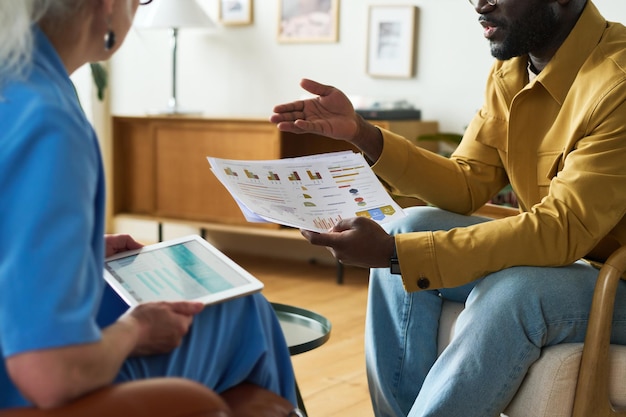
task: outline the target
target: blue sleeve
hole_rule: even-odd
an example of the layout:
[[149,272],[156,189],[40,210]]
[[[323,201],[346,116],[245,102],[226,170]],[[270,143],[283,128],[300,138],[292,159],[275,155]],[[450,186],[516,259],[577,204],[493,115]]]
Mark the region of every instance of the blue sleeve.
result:
[[72,101],[46,103],[35,93],[35,99],[0,104],[0,115],[4,118],[0,141],[0,351],[4,357],[30,350],[50,348],[96,341],[101,337],[95,320],[104,283],[102,278],[104,182],[102,177],[99,151],[92,129],[86,124],[82,113],[76,114]]

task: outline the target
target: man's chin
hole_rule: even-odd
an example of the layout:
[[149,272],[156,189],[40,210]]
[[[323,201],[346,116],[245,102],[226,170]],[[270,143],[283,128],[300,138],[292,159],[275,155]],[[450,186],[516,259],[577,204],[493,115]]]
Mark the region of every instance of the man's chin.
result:
[[502,47],[502,44],[500,43],[491,42],[490,47],[491,55],[495,58],[502,61],[508,60],[520,55],[514,54]]

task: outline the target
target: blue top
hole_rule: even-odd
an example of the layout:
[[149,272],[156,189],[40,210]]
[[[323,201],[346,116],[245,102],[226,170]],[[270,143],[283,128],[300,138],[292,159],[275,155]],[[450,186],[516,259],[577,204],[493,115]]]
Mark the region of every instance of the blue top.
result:
[[[32,69],[25,79],[11,82],[0,92],[0,351],[3,358],[28,351],[98,341],[102,335],[96,319],[105,285],[103,281],[105,182],[97,137],[81,108],[72,83],[63,64],[52,45],[38,28],[34,28],[35,46]],[[28,404],[9,379],[3,361],[0,361],[0,409]],[[107,322],[120,313],[116,304],[109,312]]]
[[[105,283],[103,276],[105,184],[99,147],[95,133],[83,113],[68,75],[52,45],[38,28],[34,28],[36,42],[33,68],[25,80],[10,82],[0,93],[0,355],[4,359],[23,352],[98,341],[101,337],[100,329],[115,320],[127,307]],[[246,381],[265,387],[296,404],[295,381],[288,349],[279,323],[271,306],[261,293],[207,307],[196,316],[189,332],[179,347],[168,354],[128,358],[115,381],[122,381],[159,376],[176,376],[190,378],[220,392]],[[29,404],[12,384],[1,359],[0,364],[0,409]],[[223,329],[238,329],[234,333]]]

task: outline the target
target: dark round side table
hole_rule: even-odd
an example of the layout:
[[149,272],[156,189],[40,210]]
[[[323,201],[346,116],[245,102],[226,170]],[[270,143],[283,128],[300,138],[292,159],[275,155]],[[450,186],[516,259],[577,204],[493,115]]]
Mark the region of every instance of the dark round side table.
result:
[[[312,350],[326,343],[330,337],[332,326],[330,321],[322,315],[309,310],[289,305],[277,303],[272,303],[285,337],[291,356]],[[296,381],[296,390],[298,403],[298,407],[306,413],[306,411],[299,388]]]

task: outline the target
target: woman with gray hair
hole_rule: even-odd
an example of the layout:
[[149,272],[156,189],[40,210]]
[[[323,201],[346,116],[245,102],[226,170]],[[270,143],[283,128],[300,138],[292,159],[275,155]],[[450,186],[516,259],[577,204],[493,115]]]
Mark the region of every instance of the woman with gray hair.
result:
[[97,137],[82,111],[69,75],[87,62],[106,60],[118,49],[129,30],[140,0],[0,0],[0,261],[0,410],[25,406],[55,408],[99,388],[118,382],[165,376],[190,378],[220,393],[245,383],[276,394],[280,405],[271,415],[286,416],[296,403],[295,382],[289,352],[272,307],[259,293],[209,307],[193,302],[145,303],[127,312],[124,304],[105,284],[103,277],[103,257],[142,246],[127,235],[104,236],[105,181]]

